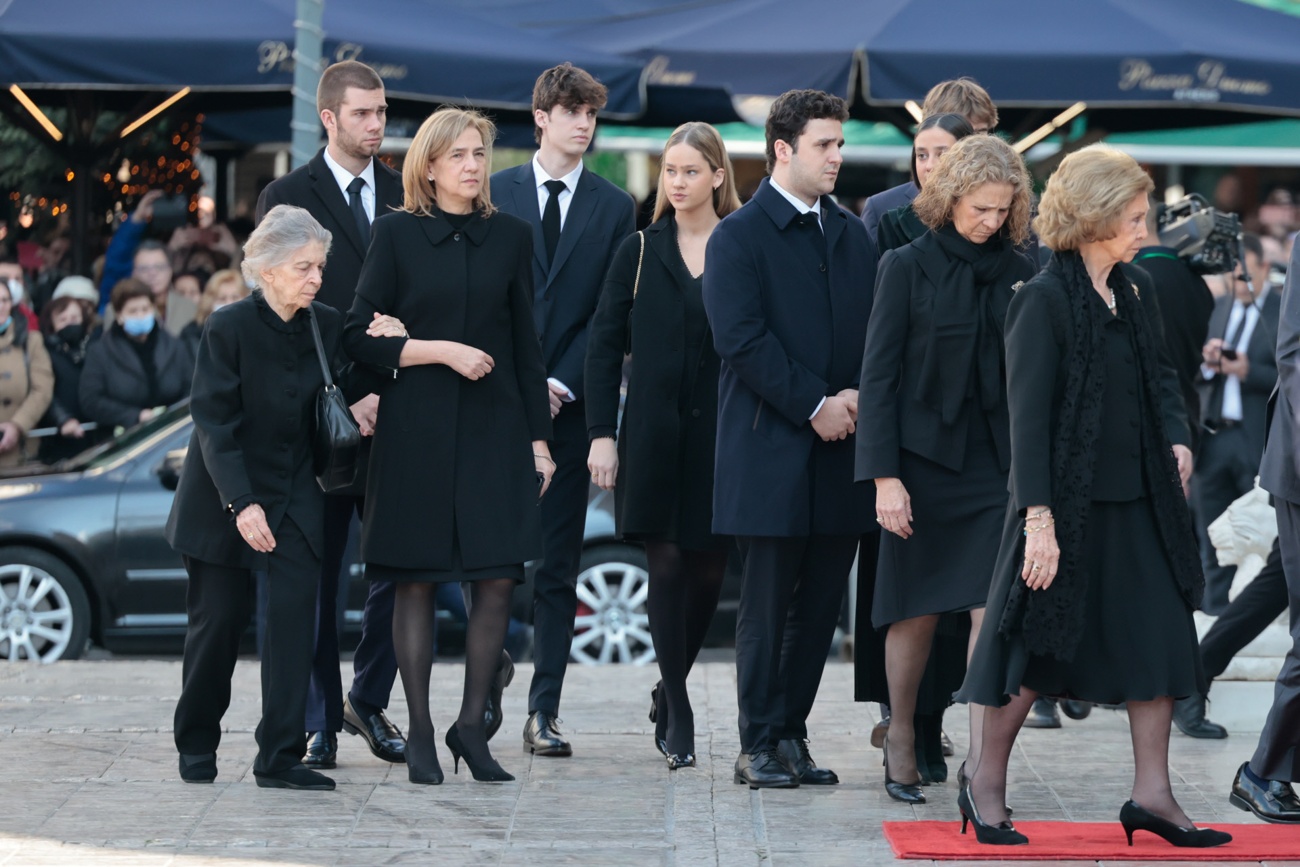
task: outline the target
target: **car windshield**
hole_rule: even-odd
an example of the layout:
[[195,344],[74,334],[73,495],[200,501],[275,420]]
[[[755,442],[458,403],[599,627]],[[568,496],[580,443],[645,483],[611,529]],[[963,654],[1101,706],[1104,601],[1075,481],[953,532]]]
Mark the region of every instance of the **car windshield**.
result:
[[147,442],[163,431],[189,417],[189,403],[187,399],[146,422],[126,430],[116,437],[64,460],[52,468],[56,471],[81,471],[99,468],[115,463],[143,443]]

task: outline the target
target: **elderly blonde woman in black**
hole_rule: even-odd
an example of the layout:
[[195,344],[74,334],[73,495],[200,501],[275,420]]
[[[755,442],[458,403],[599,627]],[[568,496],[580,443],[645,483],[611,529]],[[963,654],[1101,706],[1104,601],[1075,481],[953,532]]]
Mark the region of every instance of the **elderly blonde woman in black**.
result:
[[1147,195],[1154,185],[1135,160],[1113,149],[1096,145],[1067,156],[1048,183],[1033,227],[1053,255],[1045,269],[1018,291],[1008,310],[1006,336],[1012,453],[1011,494],[987,612],[959,699],[984,706],[982,747],[959,796],[963,832],[969,819],[983,843],[1020,844],[1027,840],[1008,822],[1004,804],[1009,753],[1031,703],[1039,694],[1107,704],[1127,703],[1135,764],[1133,791],[1118,816],[1130,843],[1136,829],[1157,834],[1176,846],[1215,847],[1232,839],[1227,833],[1194,827],[1171,793],[1167,759],[1173,699],[1206,690],[1192,617],[1204,584],[1182,484],[1191,471],[1188,431],[1175,372],[1164,353],[1155,296],[1145,272],[1128,265],[1146,237]]
[[[259,787],[333,790],[332,779],[300,765],[306,746],[303,722],[314,643],[313,613],[323,542],[324,495],[314,476],[311,448],[315,401],[324,381],[309,321],[314,316],[337,379],[351,400],[358,400],[376,389],[348,364],[341,348],[342,315],[315,301],[332,236],[304,209],[284,205],[271,209],[246,243],[242,272],[259,287],[254,294],[213,313],[200,341],[191,399],[194,429],[165,536],[183,559],[189,578],[181,695],[175,712],[174,737],[183,781],[209,784],[217,775],[216,755],[240,641],[248,626],[255,573],[264,573],[269,594],[262,659],[262,717],[256,732],[259,750],[252,769]],[[384,316],[371,322],[370,333],[390,338],[405,333],[399,321]]]

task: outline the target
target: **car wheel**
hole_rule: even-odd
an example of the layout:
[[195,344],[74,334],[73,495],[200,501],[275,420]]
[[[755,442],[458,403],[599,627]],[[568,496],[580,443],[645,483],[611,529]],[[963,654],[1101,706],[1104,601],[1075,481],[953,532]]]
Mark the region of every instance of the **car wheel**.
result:
[[577,583],[578,608],[571,654],[573,661],[589,665],[616,663],[646,665],[655,660],[653,641],[649,631],[647,607],[648,572],[644,550],[631,546],[608,544],[593,547],[583,552]]
[[79,658],[85,649],[90,629],[90,607],[88,597],[76,573],[63,561],[47,552],[25,547],[0,548],[0,660],[37,660],[43,662]]

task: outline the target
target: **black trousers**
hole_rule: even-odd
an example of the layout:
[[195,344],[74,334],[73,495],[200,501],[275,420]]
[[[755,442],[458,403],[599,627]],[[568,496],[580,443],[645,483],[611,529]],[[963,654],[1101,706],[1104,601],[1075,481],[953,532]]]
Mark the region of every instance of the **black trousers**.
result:
[[[325,500],[325,541],[317,596],[315,646],[304,727],[307,732],[341,732],[343,695],[340,669],[339,613],[340,585],[346,587],[350,576],[342,573],[354,513],[360,518],[364,511],[364,497],[348,495],[330,495]],[[381,710],[387,707],[397,672],[392,636],[394,585],[386,581],[370,581],[362,619],[362,635],[354,655],[354,678],[350,688],[351,696]]]
[[1203,437],[1200,453],[1197,457],[1194,484],[1194,500],[1206,585],[1202,607],[1207,613],[1218,614],[1226,608],[1236,566],[1219,566],[1213,546],[1209,541],[1207,528],[1238,498],[1251,490],[1259,468],[1260,456],[1257,449],[1252,448],[1243,426],[1237,424],[1223,427],[1216,434]]
[[1251,769],[1259,776],[1269,780],[1300,781],[1300,505],[1278,498],[1275,503],[1277,513],[1282,565],[1285,574],[1290,614],[1290,630],[1293,643],[1285,658],[1276,681],[1274,701],[1261,732],[1257,748],[1250,762]]
[[[315,607],[320,561],[293,520],[286,517],[275,530],[276,549],[269,555],[265,583],[269,595],[261,660],[262,716],[255,733],[259,749],[254,765],[255,773],[276,773],[300,764],[307,743],[302,725],[311,669],[314,628],[310,614]],[[184,648],[181,695],[174,716],[174,740],[180,754],[203,754],[216,752],[221,736],[221,721],[230,703],[232,677],[242,637],[250,622],[256,574],[251,570],[214,564],[188,557],[183,558],[188,573],[187,604],[188,625]]]
[[860,538],[856,536],[815,536],[807,537],[738,537],[742,560],[742,586],[737,616],[736,645],[740,741],[742,752],[751,753],[775,747],[780,739],[807,738],[806,720],[816,697],[839,614],[848,576]]
[[574,620],[577,608],[576,582],[583,541],[590,477],[587,465],[589,450],[584,401],[578,400],[564,405],[553,421],[553,438],[549,444],[556,467],[550,487],[540,503],[545,552],[534,577],[533,600],[534,624],[534,673],[529,694],[529,710],[557,714],[574,631]]
[[1283,568],[1279,537],[1275,542],[1264,566],[1258,574],[1227,607],[1202,638],[1200,645],[1202,661],[1207,680],[1212,680],[1224,672],[1235,655],[1254,639],[1286,609],[1288,604],[1286,578]]

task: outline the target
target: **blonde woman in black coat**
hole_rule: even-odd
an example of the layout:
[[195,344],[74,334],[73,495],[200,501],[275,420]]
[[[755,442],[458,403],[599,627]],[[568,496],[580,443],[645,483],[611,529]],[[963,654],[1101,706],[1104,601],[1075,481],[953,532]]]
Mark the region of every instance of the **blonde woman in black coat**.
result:
[[[665,144],[652,226],[626,240],[617,252],[592,323],[586,359],[587,419],[591,444],[588,463],[594,483],[616,493],[616,518],[619,534],[645,543],[649,568],[648,610],[650,627],[662,679],[653,692],[650,719],[656,723],[655,741],[671,769],[695,765],[694,721],[685,683],[716,608],[730,542],[712,533],[713,476],[719,365],[701,296],[706,243],[720,219],[740,207],[730,163],[719,133],[707,124],[695,122],[678,127]],[[624,353],[631,350],[627,397],[621,427],[617,418]]]
[[[538,502],[554,471],[547,442],[551,426],[546,374],[532,314],[532,229],[524,221],[493,209],[488,191],[494,126],[478,112],[444,107],[419,128],[403,165],[403,210],[378,217],[347,322],[344,342],[354,359],[389,370],[393,378],[382,393],[368,471],[361,548],[368,578],[396,582],[393,642],[410,713],[406,759],[411,782],[434,785],[443,781],[429,705],[436,585],[443,582],[469,582],[472,602],[466,641],[465,685],[459,716],[444,738],[457,764],[464,757],[476,781],[514,780],[492,757],[487,744],[484,711],[501,656],[514,584],[523,579],[523,563],[543,554]],[[396,340],[375,339],[366,329],[381,313],[398,317],[410,331]]]

